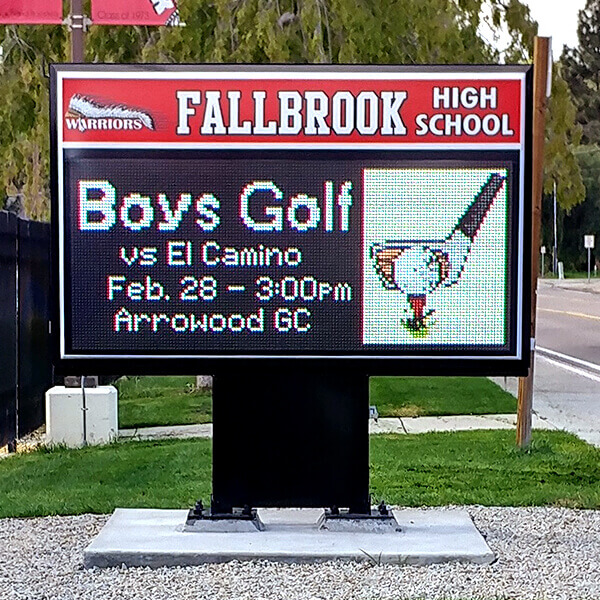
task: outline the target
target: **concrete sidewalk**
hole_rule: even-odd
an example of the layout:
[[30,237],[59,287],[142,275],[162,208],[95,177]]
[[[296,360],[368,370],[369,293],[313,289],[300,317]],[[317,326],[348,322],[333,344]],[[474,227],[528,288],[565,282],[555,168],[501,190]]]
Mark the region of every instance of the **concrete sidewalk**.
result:
[[[501,429],[514,429],[516,425],[516,414],[492,414],[490,415],[470,415],[407,417],[398,418],[392,417],[385,417],[370,421],[369,430],[371,434],[390,433],[411,434],[431,432],[458,431]],[[548,421],[534,414],[533,419],[533,427],[537,429],[556,429],[556,427]]]
[[[369,434],[407,434],[443,431],[462,431],[482,429],[514,429],[516,425],[516,414],[494,414],[492,415],[430,416],[418,417],[383,417],[369,421]],[[137,429],[124,429],[119,431],[119,438],[126,439],[145,440],[179,438],[212,438],[212,423],[199,425],[189,425],[143,428]],[[553,424],[537,415],[533,415],[533,427],[539,429],[558,429]]]
[[[558,359],[540,348],[536,354],[534,381],[533,410],[535,415],[558,430],[563,430],[574,434],[590,444],[600,447],[600,374]],[[490,378],[501,387],[517,397],[518,378],[508,377]]]
[[[369,419],[369,434],[411,434],[431,432],[436,432],[502,429],[516,429],[516,414],[492,414],[490,415],[430,416],[418,417],[381,417],[376,420]],[[211,438],[213,429],[212,423],[200,424],[151,427],[119,430],[119,440],[141,440]],[[45,435],[41,429],[19,441],[19,451],[30,450],[44,443]],[[533,418],[533,427],[537,429],[561,429],[556,424],[534,413]],[[0,448],[0,458],[11,455],[4,448]],[[504,382],[496,381],[499,385]]]
[[119,429],[119,439],[149,440],[158,439],[181,438],[212,438],[212,423],[206,424],[200,424],[150,427],[133,429]]
[[561,279],[563,280],[548,278],[538,279],[539,286],[540,285],[550,289],[555,288],[600,294],[600,278],[596,278],[592,276],[589,284],[587,278],[575,279]]

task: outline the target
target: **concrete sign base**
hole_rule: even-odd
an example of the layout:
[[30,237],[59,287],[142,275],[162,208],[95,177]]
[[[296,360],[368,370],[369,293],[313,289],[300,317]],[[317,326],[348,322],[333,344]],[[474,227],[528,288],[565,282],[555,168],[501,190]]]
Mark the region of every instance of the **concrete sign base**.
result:
[[368,560],[383,564],[407,564],[420,565],[456,561],[489,564],[495,557],[465,510],[444,510],[402,509],[392,511],[397,523],[397,528],[373,528],[368,521],[362,520],[334,531],[323,518],[323,511],[312,509],[259,509],[260,529],[255,527],[236,532],[226,521],[221,532],[213,521],[208,530],[186,528],[187,510],[132,509],[117,509],[100,533],[84,552],[85,567],[144,566],[185,566],[236,560],[267,560],[289,562],[307,562],[331,560]]

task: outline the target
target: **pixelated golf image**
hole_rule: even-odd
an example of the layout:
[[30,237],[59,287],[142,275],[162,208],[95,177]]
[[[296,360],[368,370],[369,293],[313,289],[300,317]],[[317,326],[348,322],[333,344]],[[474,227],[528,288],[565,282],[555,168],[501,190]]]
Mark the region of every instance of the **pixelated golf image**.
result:
[[507,169],[464,168],[432,169],[366,169],[364,173],[364,261],[363,344],[452,345],[503,345],[506,340],[506,308],[505,304],[507,237]]

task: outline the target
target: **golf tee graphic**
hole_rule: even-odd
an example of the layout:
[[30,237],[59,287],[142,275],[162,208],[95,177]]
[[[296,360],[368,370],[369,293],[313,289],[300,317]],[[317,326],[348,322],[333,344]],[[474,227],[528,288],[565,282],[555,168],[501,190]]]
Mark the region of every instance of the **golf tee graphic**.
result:
[[364,344],[469,345],[504,344],[506,334],[505,293],[506,283],[507,205],[506,182],[508,174],[506,169],[457,168],[445,169],[366,169],[364,176],[364,261],[365,283],[363,340]]

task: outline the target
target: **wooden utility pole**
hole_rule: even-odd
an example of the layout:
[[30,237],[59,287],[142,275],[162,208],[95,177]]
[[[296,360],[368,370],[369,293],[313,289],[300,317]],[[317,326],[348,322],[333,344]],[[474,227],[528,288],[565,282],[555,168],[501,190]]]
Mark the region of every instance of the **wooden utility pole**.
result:
[[84,39],[86,23],[84,14],[83,13],[83,0],[71,0],[70,20],[69,20],[71,31],[71,63],[81,63],[85,62],[84,53]]
[[535,37],[534,44],[533,128],[532,135],[532,225],[531,270],[531,335],[530,368],[528,376],[519,379],[518,398],[517,431],[517,445],[522,448],[528,446],[531,440],[535,347],[537,296],[537,285],[538,275],[543,183],[543,166],[548,74],[550,63],[550,38],[544,37]]

